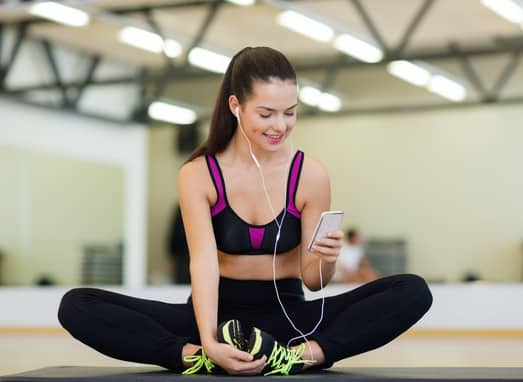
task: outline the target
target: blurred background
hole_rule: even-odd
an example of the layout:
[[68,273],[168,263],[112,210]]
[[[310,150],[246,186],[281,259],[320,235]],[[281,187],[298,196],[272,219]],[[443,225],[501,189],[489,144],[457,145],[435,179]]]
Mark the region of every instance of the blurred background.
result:
[[0,286],[104,284],[137,287],[184,282],[183,233],[176,225],[177,171],[189,153],[206,137],[209,119],[223,72],[233,54],[245,46],[272,46],[287,55],[298,70],[300,103],[293,144],[325,164],[332,179],[332,208],[345,211],[345,229],[356,225],[364,238],[367,257],[382,274],[409,272],[420,274],[433,283],[455,283],[480,280],[491,283],[520,283],[523,279],[523,68],[520,60],[523,47],[523,2],[516,0],[396,0],[209,1],[155,0],[96,0],[49,2],[0,0]]

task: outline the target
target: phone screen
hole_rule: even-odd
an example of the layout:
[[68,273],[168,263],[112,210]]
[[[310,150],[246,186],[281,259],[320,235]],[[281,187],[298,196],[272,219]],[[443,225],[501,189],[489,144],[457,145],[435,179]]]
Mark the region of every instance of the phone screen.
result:
[[324,237],[330,232],[339,229],[341,225],[344,215],[344,211],[324,211],[321,215],[307,248],[310,253],[313,243],[318,239]]

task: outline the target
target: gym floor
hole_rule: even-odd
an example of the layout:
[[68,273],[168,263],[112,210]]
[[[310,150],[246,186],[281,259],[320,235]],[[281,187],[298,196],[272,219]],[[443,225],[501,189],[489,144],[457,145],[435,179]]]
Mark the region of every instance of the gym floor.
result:
[[[504,333],[497,335],[488,332],[472,334],[468,333],[442,334],[435,333],[427,334],[408,332],[391,343],[379,349],[344,360],[333,366],[348,367],[523,367],[523,336],[519,333]],[[10,330],[0,330],[0,375],[16,373],[44,367],[72,365],[79,366],[122,366],[139,365],[115,360],[98,353],[75,340],[60,330],[51,329],[46,331]]]

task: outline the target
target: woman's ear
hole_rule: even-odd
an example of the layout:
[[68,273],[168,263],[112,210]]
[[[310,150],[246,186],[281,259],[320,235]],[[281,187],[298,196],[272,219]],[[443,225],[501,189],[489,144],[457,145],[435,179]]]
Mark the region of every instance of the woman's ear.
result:
[[231,95],[228,100],[229,102],[229,107],[232,114],[233,114],[236,118],[239,113],[240,104],[239,101],[235,95]]

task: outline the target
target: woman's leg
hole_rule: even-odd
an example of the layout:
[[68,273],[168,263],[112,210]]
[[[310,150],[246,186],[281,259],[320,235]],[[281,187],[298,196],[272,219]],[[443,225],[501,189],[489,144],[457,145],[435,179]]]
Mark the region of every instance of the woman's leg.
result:
[[59,309],[58,316],[60,323],[74,337],[85,344],[104,354],[117,359],[134,362],[153,364],[178,371],[183,370],[182,357],[182,349],[187,342],[199,343],[198,333],[192,307],[188,304],[170,304],[161,302],[135,298],[112,292],[91,288],[76,288],[66,293],[62,299]]
[[[326,298],[325,303],[324,317],[316,332],[308,337],[319,345],[325,357],[325,366],[329,367],[333,362],[377,348],[389,342],[408,329],[424,315],[432,304],[432,296],[425,281],[416,275],[405,274],[382,278],[340,295]],[[285,307],[296,326],[305,333],[311,330],[319,319],[321,306],[321,299],[311,301],[287,304]],[[259,324],[261,328],[271,333],[284,344],[297,334],[281,312],[273,311],[270,316],[262,316]]]

